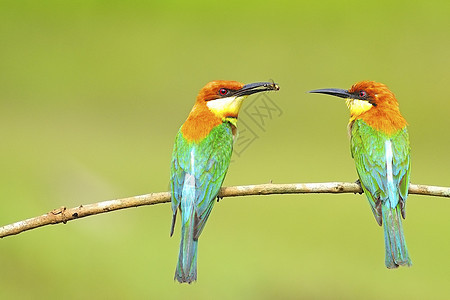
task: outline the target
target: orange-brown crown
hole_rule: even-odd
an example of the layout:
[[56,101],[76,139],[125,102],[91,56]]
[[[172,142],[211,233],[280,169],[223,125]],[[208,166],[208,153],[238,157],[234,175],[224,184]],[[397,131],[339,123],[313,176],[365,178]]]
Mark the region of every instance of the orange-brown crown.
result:
[[394,94],[391,92],[385,84],[372,81],[362,81],[354,84],[348,91],[349,93],[361,96],[362,98],[366,98],[373,106],[378,107],[378,106],[387,107],[387,106],[393,109],[398,109],[399,106]]
[[208,83],[201,89],[197,97],[197,102],[205,102],[205,103],[210,100],[217,99],[226,95],[221,93],[221,89],[232,90],[237,90],[241,89],[244,85],[245,84],[235,81],[216,80]]
[[406,120],[402,116],[399,110],[399,105],[393,93],[384,84],[372,81],[362,81],[353,85],[348,91],[350,93],[366,101],[372,105],[370,109],[358,115],[352,115],[352,119],[355,120],[361,118],[368,124],[377,130],[381,130],[389,134],[395,132],[400,129],[404,128],[407,124]]

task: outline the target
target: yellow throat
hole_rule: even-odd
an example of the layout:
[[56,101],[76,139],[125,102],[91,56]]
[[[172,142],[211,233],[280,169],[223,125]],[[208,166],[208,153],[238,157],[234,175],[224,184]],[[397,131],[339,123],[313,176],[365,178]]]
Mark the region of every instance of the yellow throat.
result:
[[374,106],[368,102],[369,101],[354,99],[349,98],[345,100],[348,108],[349,108],[351,116],[351,121],[355,119],[360,115],[365,112],[369,110]]
[[211,100],[206,103],[207,107],[217,116],[222,119],[229,118],[237,118],[240,109],[242,104],[243,100],[249,96],[241,96],[239,97],[232,97],[222,98]]

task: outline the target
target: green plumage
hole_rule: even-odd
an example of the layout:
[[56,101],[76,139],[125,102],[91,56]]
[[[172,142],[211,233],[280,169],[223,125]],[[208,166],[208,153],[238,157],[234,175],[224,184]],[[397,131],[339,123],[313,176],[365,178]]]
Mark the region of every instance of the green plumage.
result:
[[362,187],[366,195],[374,215],[379,225],[383,224],[385,232],[386,256],[386,266],[391,269],[401,265],[411,265],[403,233],[401,215],[405,218],[405,207],[410,179],[410,149],[408,133],[406,127],[391,134],[387,134],[373,128],[366,123],[361,118],[352,123],[351,132],[351,152],[354,159]]
[[172,157],[171,172],[171,182],[173,219],[171,233],[173,233],[177,210],[181,210],[182,234],[178,264],[175,277],[179,282],[191,282],[197,279],[197,268],[196,264],[198,239],[209,216],[227,171],[231,158],[233,143],[232,124],[227,121],[213,128],[207,136],[198,142],[185,140],[181,128],[177,135]]

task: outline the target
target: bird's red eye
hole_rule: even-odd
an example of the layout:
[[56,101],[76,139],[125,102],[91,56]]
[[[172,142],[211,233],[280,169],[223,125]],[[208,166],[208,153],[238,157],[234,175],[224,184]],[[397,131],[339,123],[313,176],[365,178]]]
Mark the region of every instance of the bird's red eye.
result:
[[224,96],[224,95],[228,94],[228,90],[224,88],[222,88],[219,90],[219,94],[222,96]]
[[359,94],[360,97],[366,97],[367,93],[364,91],[360,91]]

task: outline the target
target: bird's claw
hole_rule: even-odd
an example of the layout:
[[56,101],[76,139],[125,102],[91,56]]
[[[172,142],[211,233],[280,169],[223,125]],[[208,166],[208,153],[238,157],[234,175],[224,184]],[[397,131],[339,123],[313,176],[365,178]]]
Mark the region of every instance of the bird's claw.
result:
[[360,180],[361,179],[358,179],[354,182],[361,188],[361,192],[356,192],[359,194],[363,194],[362,186]]

